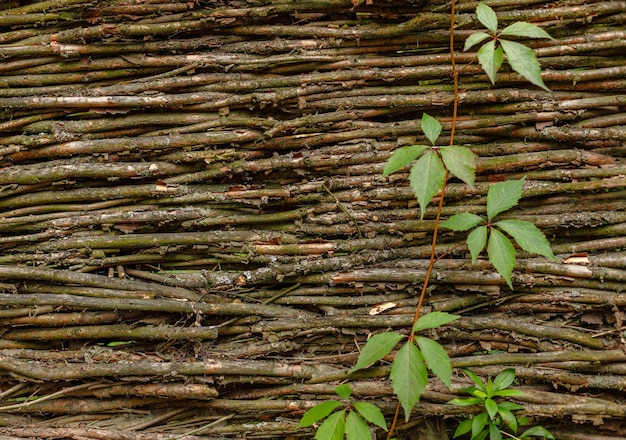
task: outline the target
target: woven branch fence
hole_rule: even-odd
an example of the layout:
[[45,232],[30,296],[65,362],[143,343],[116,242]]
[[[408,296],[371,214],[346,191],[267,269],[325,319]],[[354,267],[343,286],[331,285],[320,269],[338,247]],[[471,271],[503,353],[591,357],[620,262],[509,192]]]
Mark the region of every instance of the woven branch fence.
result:
[[[355,397],[375,403],[390,419],[396,406],[387,377],[390,359],[350,377],[349,372],[368,336],[390,329],[407,332],[427,268],[436,208],[428,207],[423,221],[404,172],[382,179],[383,166],[396,147],[425,142],[419,122],[424,111],[438,118],[444,126],[442,145],[448,141],[453,95],[449,49],[450,4],[438,1],[336,0],[271,1],[75,0],[27,1],[1,0],[0,19],[0,439],[141,439],[312,438],[314,430],[296,428],[303,411],[333,396],[336,385],[350,378]],[[626,98],[626,1],[577,1],[491,0],[502,26],[524,19],[545,28],[556,39],[531,41],[551,93],[535,88],[504,66],[493,88],[478,65],[475,52],[462,52],[464,39],[480,26],[474,15],[475,2],[458,1],[455,36],[460,87],[456,143],[468,146],[479,156],[476,187],[451,181],[442,216],[460,212],[484,214],[488,183],[527,176],[521,204],[507,215],[534,222],[547,235],[561,263],[521,254],[515,267],[513,292],[485,260],[472,265],[461,234],[442,232],[426,309],[460,314],[463,318],[432,334],[448,351],[454,367],[467,367],[486,378],[509,366],[516,369],[526,415],[550,429],[558,439],[626,439],[626,256]],[[446,439],[467,409],[446,404],[469,382],[457,368],[452,390],[432,379],[410,422],[400,426],[400,438]]]

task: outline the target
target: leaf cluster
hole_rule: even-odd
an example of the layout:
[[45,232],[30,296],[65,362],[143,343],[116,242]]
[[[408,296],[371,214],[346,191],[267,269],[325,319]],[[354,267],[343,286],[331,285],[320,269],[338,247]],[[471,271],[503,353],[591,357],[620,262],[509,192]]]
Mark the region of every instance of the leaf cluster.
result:
[[[318,440],[344,440],[344,434],[347,440],[368,440],[372,438],[367,421],[368,422],[387,431],[386,421],[379,408],[368,402],[343,403],[336,400],[328,400],[317,405],[307,411],[299,422],[299,427],[307,427],[325,419],[318,429],[314,438]],[[335,389],[336,394],[349,402],[352,392],[349,384],[342,384]],[[336,411],[340,407],[344,408]]]
[[512,282],[511,278],[516,259],[515,249],[512,242],[504,233],[513,238],[518,245],[527,252],[544,256],[558,262],[554,255],[549,243],[541,231],[533,224],[526,221],[514,219],[507,219],[493,222],[495,217],[505,211],[517,205],[521,196],[525,178],[514,180],[497,183],[490,186],[487,197],[487,221],[475,214],[469,213],[455,214],[441,224],[441,226],[457,231],[466,231],[473,229],[469,234],[466,241],[474,264],[486,245],[489,260],[512,290]]
[[[449,387],[451,386],[451,377],[452,369],[449,357],[443,347],[438,343],[427,337],[417,335],[411,340],[407,340],[397,352],[392,363],[390,375],[394,392],[397,396],[403,408],[406,420],[410,418],[411,411],[422,395],[428,382],[428,369],[437,376]],[[363,348],[352,372],[367,368],[389,354],[396,346],[401,341],[408,337],[394,331],[373,335]],[[437,328],[446,325],[460,317],[443,312],[431,312],[419,318],[413,328],[413,332],[417,333],[424,330]]]
[[488,32],[475,32],[465,40],[464,52],[472,47],[485,41],[490,40],[481,46],[477,53],[478,61],[487,74],[491,82],[495,85],[495,77],[503,62],[505,53],[508,62],[512,69],[532,83],[544,89],[549,91],[541,76],[541,67],[532,49],[523,44],[504,37],[543,38],[553,39],[546,31],[535,25],[527,22],[516,22],[506,27],[498,33],[498,19],[493,9],[484,3],[480,3],[476,9],[478,20],[487,28]]
[[[505,369],[497,375],[495,379],[488,378],[486,383],[474,373],[469,370],[463,370],[476,385],[460,390],[472,395],[467,398],[456,398],[447,403],[461,406],[482,405],[486,410],[472,418],[463,420],[457,428],[454,434],[454,438],[471,432],[471,440],[484,440],[488,435],[490,440],[502,440],[502,430],[507,427],[516,435],[519,426],[530,422],[525,418],[517,418],[512,411],[524,409],[522,405],[511,402],[495,400],[499,398],[523,395],[521,391],[509,388],[515,379],[515,369]],[[525,431],[518,437],[513,437],[520,439],[535,437],[540,437],[554,440],[554,436],[542,426],[535,426]]]

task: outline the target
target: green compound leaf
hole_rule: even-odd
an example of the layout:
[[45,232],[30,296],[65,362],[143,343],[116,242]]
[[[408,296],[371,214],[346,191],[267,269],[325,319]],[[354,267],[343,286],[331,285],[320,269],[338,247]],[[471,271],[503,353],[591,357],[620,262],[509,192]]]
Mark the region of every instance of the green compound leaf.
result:
[[489,221],[491,222],[493,218],[502,212],[507,210],[516,205],[521,197],[523,185],[526,178],[524,178],[517,180],[510,180],[494,184],[489,187],[487,198],[487,212]]
[[484,32],[476,32],[472,34],[465,40],[464,48],[463,51],[467,51],[468,50],[472,47],[491,37],[490,35]]
[[501,39],[500,42],[502,48],[507,56],[507,60],[513,70],[532,83],[547,91],[551,91],[545,84],[541,76],[541,67],[532,49],[520,43]]
[[531,428],[530,428],[520,435],[521,439],[525,438],[529,438],[535,436],[545,438],[551,440],[555,440],[555,437],[545,428],[541,426],[536,426]]
[[434,146],[442,130],[442,126],[437,119],[431,116],[426,113],[423,113],[421,124],[421,128],[424,133],[431,143]]
[[474,186],[476,165],[476,158],[473,152],[465,147],[453,145],[439,148],[444,165],[450,173],[472,187]]
[[467,433],[471,431],[472,427],[473,420],[471,419],[464,419],[459,425],[455,431],[453,437],[454,438],[458,437]]
[[408,146],[397,149],[394,152],[388,160],[383,172],[383,178],[402,169],[409,165],[414,160],[420,156],[429,147],[421,145],[415,145],[411,146]]
[[370,403],[366,402],[356,402],[353,406],[359,413],[362,417],[370,423],[381,428],[386,431],[388,430],[384,416],[381,411],[378,407]]
[[554,40],[546,31],[536,25],[526,22],[516,22],[506,27],[501,31],[500,36],[504,35],[509,36],[525,37],[530,38],[545,38],[549,39]]
[[386,332],[374,335],[370,338],[362,349],[356,364],[350,372],[351,373],[364,368],[367,368],[390,353],[393,349],[405,336],[404,336],[397,332]]
[[479,226],[471,232],[468,236],[466,240],[472,259],[472,264],[475,263],[479,255],[485,247],[487,240],[487,234],[488,230],[487,226]]
[[346,400],[350,399],[350,398],[352,391],[349,385],[350,384],[341,384],[335,388],[335,393],[341,397]]
[[496,80],[496,75],[502,65],[503,59],[503,54],[501,46],[496,47],[494,39],[482,45],[477,53],[477,57],[481,66],[488,76],[492,84],[495,84]]
[[421,336],[417,336],[415,340],[425,360],[427,367],[450,388],[452,387],[451,380],[452,369],[449,356],[442,345],[431,339]]
[[489,260],[496,269],[499,274],[504,278],[510,288],[513,290],[511,277],[515,262],[515,250],[510,240],[498,230],[492,227],[488,243],[487,251]]
[[556,262],[560,261],[555,257],[548,241],[541,231],[533,224],[529,222],[520,220],[502,220],[494,224],[511,236],[524,251],[544,256]]
[[352,411],[347,416],[345,432],[347,440],[367,440],[371,439],[371,434],[368,426],[366,422],[356,412]]
[[484,220],[479,216],[471,213],[459,213],[461,214],[456,214],[440,224],[441,227],[445,227],[454,231],[466,231],[473,228]]
[[342,405],[339,401],[331,400],[330,401],[326,401],[315,406],[308,410],[303,416],[299,423],[298,427],[305,427],[310,426],[322,419],[326,417],[337,408]]
[[343,440],[345,431],[345,409],[331,414],[319,427],[314,438],[316,440]]
[[412,409],[423,393],[428,381],[428,376],[423,357],[418,348],[411,342],[407,342],[397,353],[391,367],[390,377],[392,382],[392,387],[400,402],[405,413],[405,419],[407,423],[410,418]]
[[442,312],[434,311],[421,316],[417,321],[412,330],[417,333],[418,332],[427,329],[432,329],[437,328],[450,323],[459,318],[461,316],[450,314],[446,312]]
[[490,419],[493,420],[496,416],[498,413],[498,407],[497,403],[493,400],[489,398],[487,399],[486,399],[484,403],[485,409],[486,409]]
[[511,368],[507,368],[499,373],[493,381],[493,387],[494,391],[498,391],[503,390],[507,388],[514,382],[516,374],[515,369]]
[[480,3],[476,9],[477,17],[480,22],[493,34],[496,34],[498,26],[498,20],[496,14],[493,9],[484,3]]
[[420,218],[423,219],[426,208],[436,194],[443,189],[446,173],[443,163],[435,151],[429,149],[416,161],[411,170],[409,178],[411,186],[420,206]]

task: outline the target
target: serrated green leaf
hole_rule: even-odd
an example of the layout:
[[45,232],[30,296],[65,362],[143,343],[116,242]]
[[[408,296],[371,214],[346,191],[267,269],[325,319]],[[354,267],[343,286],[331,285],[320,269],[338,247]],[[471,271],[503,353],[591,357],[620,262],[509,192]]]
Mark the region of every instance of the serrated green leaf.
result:
[[471,419],[464,419],[459,425],[455,431],[453,437],[454,438],[458,437],[467,433],[471,431],[472,427],[472,424],[473,420]]
[[500,46],[496,47],[495,41],[491,40],[480,47],[480,48],[477,52],[477,57],[480,64],[483,69],[488,76],[492,84],[495,84],[496,80],[496,75],[502,65],[503,57],[502,49]]
[[472,264],[474,264],[487,243],[487,234],[488,230],[487,226],[479,226],[471,232],[468,236],[466,240],[472,259]]
[[299,423],[298,427],[305,427],[310,426],[322,419],[326,417],[337,408],[342,405],[339,401],[331,400],[330,401],[326,401],[319,404],[306,411]]
[[427,206],[438,192],[442,190],[446,175],[446,171],[442,162],[438,155],[434,151],[429,149],[416,161],[411,170],[409,178],[411,186],[420,206],[420,218],[423,219],[425,212]]
[[489,434],[490,440],[502,440],[502,436],[500,431],[496,425],[492,423],[489,423]]
[[413,408],[424,391],[428,381],[428,376],[423,357],[417,347],[411,342],[407,342],[397,353],[391,367],[390,377],[392,382],[392,387],[402,406],[405,413],[405,419],[408,423]]
[[505,389],[503,390],[495,391],[492,396],[509,397],[515,396],[519,396],[523,395],[523,392],[519,390],[513,389]]
[[534,436],[545,438],[552,440],[556,440],[552,433],[542,426],[536,426],[531,428],[530,428],[520,435],[520,438],[528,438]]
[[440,226],[450,229],[454,231],[465,231],[470,229],[474,227],[484,220],[480,216],[470,213],[461,213],[454,215],[440,224]]
[[372,436],[369,430],[367,423],[356,412],[352,411],[347,416],[345,433],[347,440],[371,440]]
[[366,402],[356,402],[353,406],[359,413],[362,417],[370,423],[381,428],[386,431],[388,430],[385,418],[380,409],[376,406],[370,403]]
[[473,420],[471,434],[473,438],[477,437],[485,428],[488,422],[488,414],[485,412],[479,414],[472,419]]
[[416,336],[415,340],[425,360],[427,367],[450,388],[452,387],[451,380],[452,368],[450,362],[450,358],[442,345],[431,339],[420,336]]
[[493,381],[493,387],[494,391],[504,390],[510,386],[514,382],[516,375],[515,369],[511,368],[506,369],[501,371],[496,377]]
[[474,187],[476,164],[476,158],[473,152],[466,147],[452,145],[439,148],[443,162],[449,173],[466,183],[471,187]]
[[343,440],[345,431],[345,409],[334,413],[330,415],[318,429],[314,438],[316,440]]
[[442,130],[442,126],[437,119],[431,116],[426,113],[423,113],[421,121],[421,128],[424,133],[431,143],[434,146]]
[[526,22],[516,22],[506,27],[501,31],[500,36],[504,35],[509,36],[525,37],[530,38],[545,38],[549,39],[554,40],[546,31],[536,25]]
[[502,48],[507,56],[507,61],[513,70],[532,83],[547,91],[551,91],[545,84],[541,76],[541,67],[532,49],[520,43],[501,39],[500,42]]
[[491,222],[495,216],[509,209],[517,204],[521,196],[525,178],[517,180],[510,180],[490,185],[487,197],[487,213],[489,221]]
[[418,158],[429,147],[422,145],[414,145],[400,148],[395,150],[388,160],[383,172],[383,178],[402,169],[409,165],[414,160]]
[[418,332],[427,329],[432,329],[440,327],[448,324],[459,318],[461,316],[450,314],[446,312],[442,312],[434,311],[436,312],[431,312],[424,315],[420,316],[413,328],[413,332]]
[[491,37],[490,35],[484,32],[476,32],[472,34],[465,40],[464,48],[463,51],[467,51],[468,50],[472,47]]
[[555,257],[548,241],[541,231],[532,223],[526,221],[511,219],[513,220],[502,220],[494,224],[513,238],[521,248],[528,252],[544,256],[556,262],[560,261]]
[[482,404],[483,400],[483,399],[476,397],[472,397],[468,398],[457,398],[453,399],[446,403],[460,406],[470,406],[480,404]]
[[484,3],[481,3],[477,6],[476,11],[478,20],[493,34],[496,34],[498,25],[498,21],[497,16],[493,9]]
[[487,398],[484,403],[485,409],[486,409],[490,419],[493,420],[496,416],[498,413],[498,406],[496,402],[490,398]]
[[517,433],[518,427],[518,425],[516,417],[514,416],[512,412],[499,406],[498,408],[498,412],[500,416],[505,424],[507,426],[515,433]]
[[367,341],[360,354],[356,364],[350,372],[350,374],[360,369],[367,368],[390,353],[393,349],[405,336],[404,336],[397,332],[384,332],[373,336]]
[[335,389],[335,393],[341,397],[346,400],[350,399],[350,398],[352,391],[349,384],[345,383],[347,384],[342,384],[336,387]]
[[498,230],[492,227],[488,242],[487,251],[489,260],[491,263],[506,282],[509,288],[513,289],[511,277],[515,262],[515,250],[510,240]]

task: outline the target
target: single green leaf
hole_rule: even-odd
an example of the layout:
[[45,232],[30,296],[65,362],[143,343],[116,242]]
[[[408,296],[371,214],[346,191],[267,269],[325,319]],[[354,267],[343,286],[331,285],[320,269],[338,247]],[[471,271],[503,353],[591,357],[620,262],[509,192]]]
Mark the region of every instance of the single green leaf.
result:
[[459,425],[455,431],[453,438],[455,438],[465,434],[471,431],[472,427],[473,420],[471,419],[464,419]]
[[520,43],[501,39],[500,42],[502,48],[507,56],[507,61],[513,70],[532,83],[547,91],[551,91],[545,84],[541,76],[541,67],[532,49]]
[[442,345],[431,339],[421,336],[416,336],[415,340],[425,360],[427,367],[450,388],[452,387],[451,380],[452,369],[449,356]]
[[502,440],[502,436],[500,431],[498,427],[493,423],[489,423],[489,434],[490,440]]
[[494,391],[493,396],[507,397],[524,395],[522,394],[524,393],[519,390],[513,389],[503,389],[505,390]]
[[436,194],[443,189],[443,185],[446,177],[446,171],[442,162],[437,153],[430,148],[416,161],[411,170],[409,178],[411,186],[420,205],[420,218],[423,219],[426,208]]
[[336,387],[335,389],[335,393],[344,399],[349,400],[352,392],[352,391],[349,384],[345,383],[347,384],[342,384]]
[[413,408],[423,393],[428,381],[428,376],[423,357],[417,347],[411,342],[407,342],[397,353],[391,367],[390,377],[392,382],[392,387],[405,412],[405,419],[408,423]]
[[487,211],[488,219],[491,223],[494,217],[516,205],[521,197],[523,187],[525,178],[517,180],[510,180],[490,185],[487,197]]
[[454,231],[465,231],[470,229],[474,227],[484,220],[480,216],[470,213],[460,213],[452,216],[448,219],[441,223],[440,226],[450,229]]
[[536,426],[531,428],[530,428],[520,435],[520,438],[527,438],[535,436],[549,439],[550,440],[556,440],[552,433],[542,426]]
[[450,314],[446,312],[442,312],[434,311],[420,316],[413,328],[413,332],[418,332],[427,329],[432,329],[441,327],[450,323],[459,318],[461,316]]
[[479,390],[485,391],[485,385],[483,381],[480,377],[470,370],[468,369],[463,369],[463,372],[477,385]]
[[442,130],[442,126],[437,119],[431,116],[426,113],[423,113],[421,121],[421,128],[424,133],[431,143],[434,146]]
[[498,406],[496,402],[490,398],[489,398],[485,400],[484,405],[490,419],[492,420],[497,416],[498,412]]
[[493,387],[495,391],[503,390],[507,388],[514,382],[516,375],[515,369],[511,368],[508,368],[501,371],[496,377],[493,382]]
[[523,406],[513,402],[504,401],[506,402],[500,402],[499,407],[507,410],[512,411],[524,409],[524,407]]
[[317,405],[306,411],[299,423],[298,427],[305,427],[310,426],[322,419],[326,417],[337,408],[342,405],[340,402],[334,400],[330,400],[321,403]]
[[482,430],[477,436],[471,438],[471,440],[485,440],[488,434],[489,434],[489,430],[487,429]]
[[331,414],[319,427],[314,438],[316,440],[343,440],[345,431],[345,409]]
[[414,145],[400,148],[395,150],[388,160],[383,172],[383,178],[402,169],[409,165],[414,160],[418,158],[429,147],[422,145]]
[[350,372],[352,373],[363,368],[367,368],[390,353],[397,344],[406,337],[397,332],[393,331],[376,334],[367,341],[360,354],[356,364]]
[[487,425],[488,421],[488,414],[485,412],[479,414],[473,418],[472,429],[471,434],[473,439],[483,431]]
[[517,433],[518,425],[516,417],[514,416],[512,412],[499,406],[498,408],[498,412],[500,416],[505,424],[507,426],[515,433]]
[[451,174],[464,182],[471,187],[474,187],[476,164],[476,157],[470,149],[466,147],[452,145],[439,148],[444,165]]
[[518,417],[517,420],[519,426],[525,426],[529,425],[532,421],[531,418],[527,417]]
[[501,31],[500,36],[504,35],[509,36],[525,37],[530,38],[545,38],[549,39],[554,40],[546,31],[536,25],[526,22],[516,22],[506,27]]
[[347,440],[372,440],[372,435],[369,430],[367,423],[356,412],[352,411],[347,416],[345,433]]
[[544,256],[556,262],[560,261],[555,257],[548,241],[541,231],[532,223],[526,221],[511,219],[513,220],[502,220],[494,224],[511,236],[521,248],[528,252]]
[[467,51],[468,50],[472,47],[491,37],[490,35],[484,32],[476,32],[472,34],[465,40],[464,48],[463,51]]
[[497,271],[506,281],[509,288],[513,289],[511,276],[515,263],[515,250],[510,240],[498,230],[492,227],[489,239],[487,249],[489,261],[495,267]]
[[498,20],[496,14],[493,9],[484,3],[480,3],[476,9],[477,17],[480,22],[493,34],[496,34],[498,26]]
[[471,232],[468,236],[466,240],[472,259],[472,264],[475,263],[479,255],[485,247],[487,240],[487,234],[488,230],[487,226],[483,226],[478,227]]
[[449,404],[453,404],[459,406],[470,406],[480,404],[482,404],[483,400],[483,399],[476,397],[473,397],[469,398],[457,398],[450,400],[452,401],[446,402]]
[[494,39],[482,45],[477,52],[477,57],[481,66],[488,76],[492,84],[495,84],[496,80],[496,75],[502,65],[503,57],[502,49],[500,46],[496,47]]
[[381,428],[386,431],[388,430],[386,422],[384,416],[381,411],[378,407],[370,403],[366,402],[356,402],[353,406],[360,414],[366,420],[370,423]]

